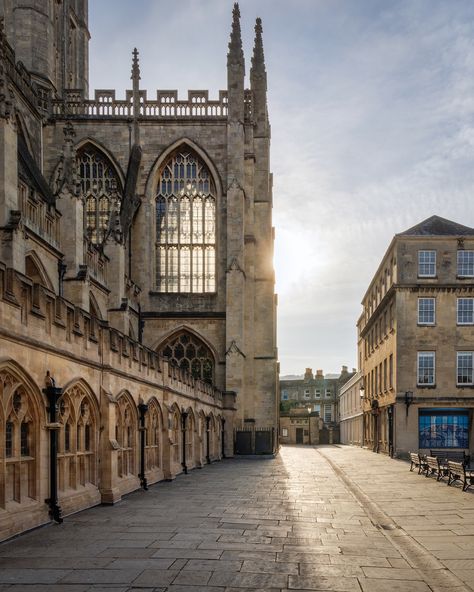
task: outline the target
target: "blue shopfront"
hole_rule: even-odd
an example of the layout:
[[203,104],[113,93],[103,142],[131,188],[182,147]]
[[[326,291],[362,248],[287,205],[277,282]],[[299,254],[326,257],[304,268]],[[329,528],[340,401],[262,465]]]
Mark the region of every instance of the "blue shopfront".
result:
[[472,409],[464,408],[454,408],[419,408],[418,422],[419,430],[419,449],[426,449],[445,448],[458,449],[469,449],[469,435],[472,418]]

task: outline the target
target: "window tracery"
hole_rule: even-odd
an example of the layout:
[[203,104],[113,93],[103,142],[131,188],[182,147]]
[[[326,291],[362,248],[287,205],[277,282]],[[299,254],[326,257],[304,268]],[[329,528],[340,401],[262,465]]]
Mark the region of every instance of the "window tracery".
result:
[[67,390],[59,401],[59,421],[62,425],[58,438],[58,460],[59,488],[61,492],[90,484],[98,485],[97,471],[97,442],[93,435],[98,431],[93,428],[97,425],[97,418],[88,395],[79,384]]
[[162,443],[161,439],[162,425],[162,419],[161,412],[157,404],[153,401],[149,406],[146,416],[146,463],[147,471],[161,467]]
[[120,212],[121,202],[121,186],[115,170],[109,160],[98,150],[88,144],[78,152],[77,159],[81,189],[85,202],[85,232],[88,239],[94,244],[102,244],[107,236],[110,226],[111,218],[114,212]]
[[207,293],[216,291],[216,190],[211,174],[206,166],[198,156],[188,149],[182,148],[174,153],[163,166],[158,183],[158,191],[156,199],[156,287],[159,292]]
[[1,470],[5,476],[4,487],[0,492],[0,506],[4,507],[10,502],[22,503],[29,499],[37,499],[37,474],[38,470],[37,437],[38,420],[36,406],[32,397],[25,385],[9,372],[5,370],[0,373],[0,417],[5,417],[5,422],[0,428],[5,449]]
[[117,469],[119,478],[135,473],[136,436],[137,422],[136,413],[132,403],[126,395],[122,395],[119,399],[117,408],[116,429],[116,439],[120,447],[118,451],[118,458]]
[[207,345],[195,335],[187,331],[183,331],[170,337],[161,348],[159,353],[181,368],[190,372],[194,378],[201,379],[212,384],[214,381],[214,357],[211,351]]

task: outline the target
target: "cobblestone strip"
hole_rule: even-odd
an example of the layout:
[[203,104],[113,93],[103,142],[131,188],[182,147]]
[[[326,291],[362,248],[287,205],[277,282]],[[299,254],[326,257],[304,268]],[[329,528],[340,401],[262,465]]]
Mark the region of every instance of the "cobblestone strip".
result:
[[433,590],[444,589],[454,590],[458,592],[472,592],[473,588],[464,583],[432,554],[412,537],[378,506],[348,475],[338,464],[320,449],[316,452],[321,455],[362,506],[371,521],[384,535],[399,552],[411,567],[418,570],[424,580]]

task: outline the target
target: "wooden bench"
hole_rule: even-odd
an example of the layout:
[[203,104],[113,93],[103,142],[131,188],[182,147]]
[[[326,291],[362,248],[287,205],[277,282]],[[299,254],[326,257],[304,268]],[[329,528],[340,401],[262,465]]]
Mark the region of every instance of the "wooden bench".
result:
[[474,470],[466,469],[466,466],[462,462],[448,461],[448,469],[449,473],[448,480],[448,485],[450,485],[457,481],[462,481],[462,491],[466,491],[470,486],[474,485]]
[[413,471],[414,468],[418,468],[418,474],[420,474],[426,470],[426,463],[423,456],[421,454],[417,453],[409,452],[411,464],[410,467],[410,471]]
[[424,460],[426,464],[425,474],[427,478],[431,475],[436,475],[438,481],[445,477],[448,477],[449,475],[448,467],[446,463],[441,462],[439,457],[431,456],[426,456]]
[[430,456],[439,458],[442,463],[447,463],[448,461],[459,462],[463,463],[466,467],[470,461],[470,456],[466,454],[464,450],[442,450],[434,449],[430,451]]

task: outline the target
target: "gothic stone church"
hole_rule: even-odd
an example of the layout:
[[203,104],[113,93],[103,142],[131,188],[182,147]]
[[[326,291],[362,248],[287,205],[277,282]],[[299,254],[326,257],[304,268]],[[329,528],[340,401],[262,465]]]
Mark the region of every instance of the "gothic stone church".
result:
[[128,492],[237,452],[274,452],[277,421],[277,368],[272,219],[272,179],[269,170],[270,129],[267,112],[266,81],[261,22],[257,20],[249,90],[246,86],[238,4],[234,6],[227,60],[227,89],[211,100],[205,90],[191,90],[184,100],[168,89],[153,95],[140,87],[139,52],[132,52],[132,88],[119,100],[114,90],[88,91],[88,0],[1,0],[0,72],[0,539],[98,503],[112,503]]

